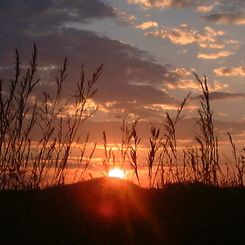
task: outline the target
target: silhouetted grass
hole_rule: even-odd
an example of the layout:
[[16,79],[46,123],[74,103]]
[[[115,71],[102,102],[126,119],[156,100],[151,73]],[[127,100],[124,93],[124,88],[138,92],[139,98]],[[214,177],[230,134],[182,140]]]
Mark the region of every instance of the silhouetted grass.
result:
[[[17,50],[16,54],[15,77],[9,82],[0,80],[0,111],[1,115],[0,126],[0,189],[36,189],[49,185],[64,184],[69,161],[72,150],[72,144],[79,140],[79,131],[84,121],[92,115],[95,111],[90,111],[88,107],[88,102],[94,95],[96,90],[94,86],[102,71],[102,65],[95,71],[90,79],[86,80],[83,67],[81,69],[81,79],[77,82],[73,98],[73,110],[71,115],[66,113],[65,108],[67,104],[62,101],[63,97],[63,84],[67,77],[67,60],[65,59],[63,65],[56,78],[56,92],[53,96],[44,90],[41,101],[34,97],[34,91],[41,81],[36,76],[38,67],[36,46],[34,46],[31,60],[28,69],[21,69],[20,58]],[[84,155],[89,136],[87,136],[81,150],[81,154],[77,162],[77,168],[81,171],[74,177],[77,181],[81,176],[82,165],[86,169],[95,147],[84,165]],[[35,139],[35,131],[41,131],[39,139]]]
[[[79,132],[84,121],[95,113],[96,109],[90,110],[89,101],[97,91],[95,84],[102,71],[102,66],[95,70],[90,79],[85,78],[84,68],[82,65],[80,78],[74,89],[72,106],[74,110],[70,114],[65,111],[67,105],[64,101],[63,85],[67,77],[67,61],[66,58],[56,78],[56,92],[52,95],[44,90],[42,99],[35,97],[35,90],[40,83],[37,74],[38,67],[36,45],[34,47],[29,66],[25,69],[21,66],[18,50],[16,54],[15,75],[10,82],[0,80],[0,189],[38,189],[50,185],[57,185],[65,183],[70,161],[73,145],[80,140]],[[244,150],[238,151],[230,134],[228,134],[234,159],[226,165],[226,169],[221,167],[219,155],[219,142],[215,132],[207,78],[200,79],[198,75],[194,73],[195,78],[200,87],[201,93],[197,124],[199,128],[199,133],[196,137],[196,146],[187,146],[183,149],[178,148],[178,137],[176,129],[177,124],[181,123],[182,113],[189,98],[190,94],[181,103],[174,117],[167,113],[163,125],[165,131],[161,132],[159,128],[152,125],[149,134],[149,139],[147,143],[148,152],[145,156],[145,163],[139,163],[139,148],[144,145],[138,131],[138,120],[130,124],[124,121],[121,128],[122,141],[120,145],[114,145],[119,155],[108,145],[107,133],[103,131],[104,151],[104,159],[102,163],[106,173],[115,165],[122,167],[126,165],[131,168],[139,186],[141,182],[141,166],[147,166],[148,187],[163,187],[169,183],[185,183],[200,182],[208,185],[235,186],[244,186],[245,169]],[[87,145],[89,141],[89,133],[83,141],[78,158],[75,174],[73,178],[74,183],[80,180],[87,169],[96,149],[96,141],[91,152],[87,154]],[[42,133],[38,140],[34,138],[36,130]]]
[[[209,89],[206,76],[201,80],[195,72],[194,75],[200,87],[201,94],[200,99],[200,108],[198,111],[199,118],[195,121],[199,128],[199,133],[195,138],[196,144],[193,146],[187,146],[181,149],[178,146],[176,127],[181,121],[183,117],[181,114],[191,94],[187,95],[177,110],[175,117],[171,117],[169,113],[166,113],[166,118],[164,124],[164,133],[154,126],[150,129],[148,145],[148,152],[145,157],[146,161],[145,165],[148,169],[148,185],[150,188],[155,187],[163,187],[169,183],[201,183],[213,186],[244,186],[245,170],[244,149],[238,152],[229,133],[229,140],[232,148],[231,150],[235,161],[231,161],[226,165],[221,166],[219,154],[219,140],[215,133],[213,116],[213,112],[211,107]],[[137,158],[139,154],[138,149],[140,145],[141,139],[138,134],[136,125],[138,121],[131,123],[131,130],[130,123],[123,122],[122,130],[124,137],[122,140],[122,146],[126,146],[123,151],[123,162],[129,162],[139,185],[140,181],[139,166]],[[110,154],[113,155],[113,163],[119,162],[111,149]],[[106,159],[108,154],[104,154]],[[106,134],[104,131],[104,138]]]
[[[90,79],[85,78],[83,66],[81,70],[81,77],[76,86],[73,98],[73,114],[67,114],[63,100],[63,84],[67,78],[67,60],[65,59],[56,79],[56,93],[52,95],[44,91],[42,99],[37,98],[33,101],[34,92],[40,81],[36,76],[38,67],[37,60],[37,50],[35,45],[29,67],[25,70],[21,69],[19,54],[16,50],[15,77],[9,82],[0,80],[0,225],[0,244],[7,244],[189,244],[240,244],[244,243],[245,221],[245,195],[244,188],[245,162],[245,150],[238,150],[230,133],[228,135],[234,160],[228,163],[225,170],[221,168],[218,141],[215,130],[207,80],[205,76],[203,80],[194,74],[202,92],[197,123],[200,130],[196,138],[196,145],[179,149],[176,125],[181,123],[182,113],[190,95],[185,98],[178,108],[175,116],[166,113],[163,132],[152,124],[147,143],[148,151],[145,156],[149,189],[143,189],[129,182],[109,178],[95,179],[85,182],[68,185],[63,185],[66,181],[73,146],[80,138],[79,133],[84,121],[96,112],[89,109],[89,100],[96,94],[95,84],[102,71],[102,66],[95,70]],[[130,124],[123,121],[121,129],[121,144],[115,146],[119,155],[115,151],[108,143],[106,132],[103,132],[104,149],[104,159],[102,163],[106,172],[113,166],[129,166],[135,175],[138,185],[142,184],[140,171],[143,166],[139,161],[139,149],[143,144],[138,131],[138,120]],[[82,143],[73,181],[78,182],[87,170],[96,148],[96,141],[88,156],[86,156],[89,133]],[[37,129],[42,133],[39,139],[34,138]]]

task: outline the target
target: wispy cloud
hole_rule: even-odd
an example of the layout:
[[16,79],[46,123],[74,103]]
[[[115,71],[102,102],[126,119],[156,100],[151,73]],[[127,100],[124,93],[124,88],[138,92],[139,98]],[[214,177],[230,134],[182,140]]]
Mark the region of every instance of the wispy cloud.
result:
[[168,89],[172,90],[175,89],[180,89],[187,90],[189,91],[190,89],[195,90],[200,90],[200,86],[199,85],[196,81],[189,79],[190,80],[184,79],[182,80],[180,80],[174,83],[169,83],[166,85]]
[[218,76],[230,77],[235,76],[233,77],[237,76],[241,76],[245,77],[245,66],[241,66],[237,67],[222,67],[214,69],[214,73],[217,77]]
[[221,52],[205,53],[198,53],[197,57],[200,59],[202,59],[213,60],[227,57],[233,55],[233,52],[229,51],[219,51]]
[[147,32],[145,35],[149,37],[155,37],[163,39],[167,39],[176,45],[183,45],[196,44],[200,46],[200,47],[211,48],[223,48],[224,44],[220,43],[217,38],[217,37],[222,36],[226,33],[225,32],[220,30],[214,30],[213,28],[209,27],[205,27],[203,31],[199,33],[196,29],[192,28],[185,24],[183,24],[178,27],[174,28],[166,27],[162,27],[158,30]]
[[119,21],[121,21],[123,23],[127,24],[131,24],[133,25],[136,19],[137,18],[133,15],[130,15],[127,13],[123,11],[121,11],[116,8],[114,8],[114,10],[116,14],[118,17]]
[[[197,91],[201,91],[200,84],[198,84],[196,80],[190,79],[181,79],[173,83],[169,83],[166,85],[168,89],[172,90],[173,89],[178,89],[190,91],[191,90]],[[215,92],[223,90],[228,88],[228,85],[224,83],[222,83],[218,81],[213,81],[215,82],[209,83],[209,91],[211,92]]]
[[198,45],[202,48],[213,49],[221,49],[225,48],[225,44],[221,42],[220,43],[218,42],[216,43],[201,43]]
[[203,14],[203,18],[209,21],[215,22],[219,24],[228,24],[241,25],[245,25],[245,0],[237,0],[233,1],[227,0],[215,0],[211,5],[209,0],[128,0],[128,3],[133,4],[137,4],[141,6],[146,9],[153,8],[167,9],[170,8],[190,8],[195,9],[197,13]]
[[239,46],[240,48],[240,41],[232,39],[231,40],[227,40],[226,39],[225,44],[229,45],[233,45],[233,46],[238,48]]
[[172,72],[176,74],[177,75],[182,78],[188,76],[192,74],[192,71],[194,71],[194,69],[186,68],[175,68],[175,69],[170,72]]

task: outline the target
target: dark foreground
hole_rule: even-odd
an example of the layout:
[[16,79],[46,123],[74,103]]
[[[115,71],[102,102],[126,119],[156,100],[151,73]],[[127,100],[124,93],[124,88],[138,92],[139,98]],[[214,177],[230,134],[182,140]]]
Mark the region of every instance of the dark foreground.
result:
[[198,184],[186,185],[170,185],[162,190],[146,190],[124,181],[104,178],[67,186],[52,188],[40,191],[8,191],[0,192],[0,244],[103,244],[197,244],[245,244],[245,188],[215,188]]

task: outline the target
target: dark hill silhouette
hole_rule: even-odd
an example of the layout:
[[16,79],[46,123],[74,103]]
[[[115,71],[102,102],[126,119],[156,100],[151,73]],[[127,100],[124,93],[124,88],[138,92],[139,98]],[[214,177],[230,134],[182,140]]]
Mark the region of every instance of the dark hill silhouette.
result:
[[243,244],[245,231],[245,188],[224,188],[210,187],[199,184],[181,184],[169,185],[161,190],[150,190],[141,188],[129,182],[111,178],[100,178],[76,184],[54,187],[38,191],[0,191],[0,244],[172,244]]

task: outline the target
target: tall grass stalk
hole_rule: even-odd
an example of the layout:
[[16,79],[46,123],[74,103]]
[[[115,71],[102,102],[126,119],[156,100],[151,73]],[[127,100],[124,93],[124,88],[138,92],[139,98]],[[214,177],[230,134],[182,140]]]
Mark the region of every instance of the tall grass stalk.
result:
[[244,186],[245,167],[245,157],[244,155],[245,151],[244,147],[238,154],[237,149],[237,148],[234,142],[233,141],[231,134],[228,132],[229,141],[232,148],[232,152],[234,160],[235,172],[235,182],[240,186]]
[[[80,141],[79,132],[84,121],[93,115],[95,111],[89,109],[88,103],[93,97],[96,92],[95,85],[102,71],[102,66],[95,70],[91,78],[85,81],[84,68],[81,69],[81,77],[76,86],[72,104],[74,109],[72,114],[68,115],[65,109],[68,104],[62,102],[63,90],[63,84],[67,78],[67,60],[65,59],[62,67],[56,79],[56,94],[53,96],[44,90],[42,100],[35,96],[35,89],[41,83],[37,76],[38,65],[37,60],[37,49],[35,44],[29,66],[26,70],[21,69],[20,58],[18,51],[16,51],[15,77],[9,82],[0,80],[0,111],[1,115],[0,120],[0,189],[36,189],[50,184],[54,185],[64,183],[73,145]],[[80,168],[83,161],[80,157],[78,161]],[[84,167],[87,168],[88,161]],[[85,154],[82,152],[81,157]],[[35,98],[34,103],[32,98]]]
[[218,138],[216,137],[214,132],[213,113],[210,103],[210,96],[209,89],[206,76],[203,77],[203,80],[200,79],[198,75],[194,73],[196,79],[200,86],[202,93],[200,103],[200,108],[198,112],[199,114],[199,118],[197,122],[201,133],[201,135],[197,136],[196,139],[199,144],[200,157],[202,170],[202,182],[207,184],[211,184],[218,185],[218,177],[217,175],[219,171],[221,171],[219,164]]

